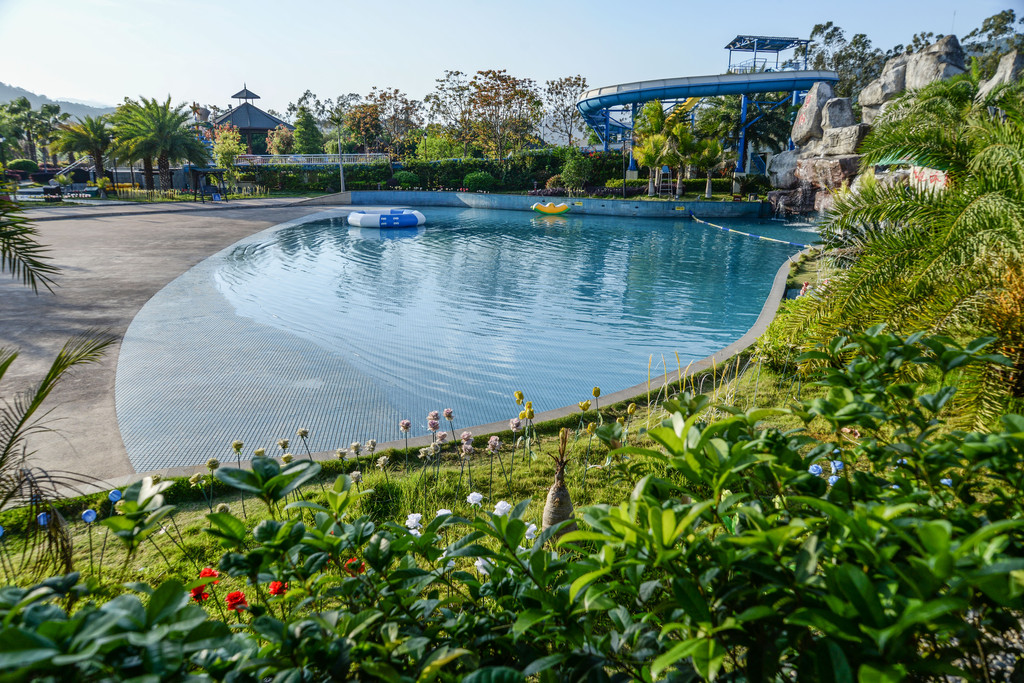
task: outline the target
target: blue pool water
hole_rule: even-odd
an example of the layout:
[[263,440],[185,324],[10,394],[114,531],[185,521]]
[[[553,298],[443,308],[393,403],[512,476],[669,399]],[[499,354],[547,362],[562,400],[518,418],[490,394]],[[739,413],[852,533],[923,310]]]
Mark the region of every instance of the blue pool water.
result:
[[[122,346],[117,389],[119,420],[130,457],[137,470],[200,463],[212,455],[227,456],[227,444],[237,438],[273,453],[277,438],[294,436],[296,427],[309,428],[311,450],[332,450],[354,441],[399,439],[398,420],[413,420],[413,435],[424,435],[427,411],[454,408],[457,428],[510,418],[519,411],[511,394],[522,389],[538,412],[586,400],[595,384],[607,394],[645,381],[651,359],[656,374],[675,369],[677,352],[683,366],[731,343],[754,323],[780,265],[799,248],[727,233],[691,221],[587,216],[542,217],[526,213],[436,208],[429,211],[425,228],[379,230],[348,227],[344,215],[263,231],[210,258],[157,294],[136,317]],[[813,226],[717,220],[728,227],[799,243],[814,242]]]

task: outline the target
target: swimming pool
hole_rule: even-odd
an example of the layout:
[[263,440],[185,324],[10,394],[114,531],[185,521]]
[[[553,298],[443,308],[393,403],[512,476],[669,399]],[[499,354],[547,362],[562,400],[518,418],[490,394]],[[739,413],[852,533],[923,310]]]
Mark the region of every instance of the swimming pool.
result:
[[[398,421],[412,419],[414,435],[424,435],[427,411],[454,408],[457,428],[510,418],[518,412],[511,393],[522,389],[539,412],[585,400],[595,384],[607,393],[635,385],[646,377],[648,366],[675,368],[677,351],[683,366],[729,344],[744,333],[757,317],[779,266],[797,247],[730,234],[689,221],[568,215],[551,217],[519,212],[434,208],[421,228],[383,230],[349,227],[346,214],[270,228],[217,253],[171,283],[144,306],[126,333],[119,357],[116,393],[119,422],[129,456],[137,471],[203,463],[209,456],[228,457],[234,438],[276,454],[275,441],[306,427],[313,451],[333,450],[354,441],[399,439]],[[813,227],[764,222],[715,221],[734,228],[794,242],[813,242]]]

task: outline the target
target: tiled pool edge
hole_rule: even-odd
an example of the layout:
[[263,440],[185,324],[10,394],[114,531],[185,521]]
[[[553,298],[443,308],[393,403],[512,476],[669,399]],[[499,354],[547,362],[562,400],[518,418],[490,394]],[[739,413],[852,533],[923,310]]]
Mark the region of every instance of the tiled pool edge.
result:
[[[780,267],[776,274],[770,291],[755,323],[739,338],[727,346],[704,358],[689,365],[687,369],[651,378],[650,385],[646,382],[609,394],[601,395],[601,405],[610,405],[634,398],[650,390],[656,391],[683,378],[700,373],[724,362],[751,346],[765,330],[773,319],[783,298],[791,264],[809,250],[804,250],[788,258]],[[178,477],[207,472],[206,466],[182,466],[136,473],[104,482],[108,486],[122,486],[137,480],[141,476],[156,474],[165,477]],[[534,421],[543,422],[560,418],[579,412],[575,404],[538,413]],[[497,422],[464,428],[479,436],[508,430],[507,419]],[[393,448],[404,448],[406,444],[404,439],[377,444],[378,452]],[[409,447],[422,447],[430,442],[430,436],[419,436],[408,439]],[[312,455],[314,460],[329,460],[335,457],[334,452],[319,452]],[[250,461],[242,460],[241,467],[248,467]],[[224,466],[236,465],[225,459]],[[303,222],[310,218],[304,217],[293,222]]]
[[340,206],[345,205],[442,206],[446,207],[530,211],[533,204],[539,202],[567,203],[572,214],[685,219],[691,211],[700,218],[766,218],[770,209],[767,202],[667,201],[632,200],[615,198],[540,197],[521,195],[458,192],[382,190],[378,191],[355,191],[314,198],[301,203],[305,205]]

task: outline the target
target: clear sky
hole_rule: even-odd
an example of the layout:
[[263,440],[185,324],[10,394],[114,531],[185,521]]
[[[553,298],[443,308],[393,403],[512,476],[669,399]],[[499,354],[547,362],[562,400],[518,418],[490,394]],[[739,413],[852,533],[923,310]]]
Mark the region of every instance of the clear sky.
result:
[[491,68],[543,81],[581,73],[592,88],[639,80],[722,73],[729,57],[723,46],[738,34],[808,37],[814,24],[832,20],[848,34],[865,33],[878,48],[886,49],[924,31],[962,36],[990,16],[1010,7],[1024,13],[1023,0],[843,0],[830,4],[821,0],[665,0],[657,2],[558,0],[379,0],[0,0],[0,41],[6,58],[0,61],[0,81],[55,98],[115,105],[126,96],[171,97],[174,101],[226,105],[244,83],[263,98],[256,104],[281,111],[308,88],[323,99],[352,91],[365,96],[372,86],[395,87],[420,100],[448,68],[470,73]]

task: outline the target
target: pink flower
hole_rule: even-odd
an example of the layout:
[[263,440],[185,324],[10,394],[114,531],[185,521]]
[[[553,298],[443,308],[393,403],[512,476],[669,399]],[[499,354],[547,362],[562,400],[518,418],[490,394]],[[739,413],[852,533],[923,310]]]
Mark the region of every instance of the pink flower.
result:
[[438,443],[444,443],[448,437],[448,433],[444,431],[441,431],[436,434],[436,439]]
[[471,441],[473,437],[471,432],[467,431],[464,431],[461,435],[460,437],[463,442],[467,442]]
[[454,413],[453,414],[453,409],[449,408],[445,408],[443,412],[445,419],[452,422]]
[[473,453],[474,449],[470,442],[464,442],[462,448],[464,454],[469,455]]
[[495,436],[491,436],[488,442],[488,450],[493,453],[497,452],[500,448],[500,440],[498,436],[494,435]]
[[427,423],[428,430],[432,432],[437,432],[439,428],[439,420],[435,419],[429,419]]
[[518,418],[513,418],[509,420],[509,427],[511,431],[516,432],[522,427],[522,421]]
[[440,416],[438,411],[431,411],[428,415],[428,420],[438,420]]
[[400,421],[399,427],[402,432],[408,432],[411,427],[411,421],[406,419]]

